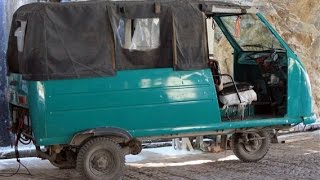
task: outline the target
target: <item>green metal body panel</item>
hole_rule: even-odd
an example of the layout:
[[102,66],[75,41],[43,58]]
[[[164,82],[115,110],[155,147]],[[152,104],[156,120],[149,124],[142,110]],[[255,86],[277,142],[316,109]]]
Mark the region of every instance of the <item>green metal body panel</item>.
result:
[[308,117],[303,114],[299,116],[268,119],[260,119],[231,122],[221,122],[221,115],[219,109],[215,88],[213,84],[213,80],[209,69],[196,71],[174,71],[171,69],[149,69],[147,70],[141,70],[119,71],[117,75],[113,77],[67,80],[60,80],[37,82],[28,81],[29,94],[28,98],[34,136],[37,145],[68,144],[75,133],[90,129],[100,127],[115,127],[123,129],[127,131],[135,137],[167,136],[188,133],[199,133],[219,130],[273,126],[289,124],[296,124],[303,121],[302,116],[311,119],[314,117]]
[[28,81],[29,97],[28,97],[34,135],[36,139],[36,143],[41,145],[54,144],[67,144],[75,133],[88,129],[108,126],[121,128],[130,132],[133,136],[138,137],[154,135],[159,135],[160,130],[169,129],[168,133],[177,133],[191,131],[194,127],[199,129],[209,124],[221,122],[217,99],[210,70],[188,71],[174,71],[171,69],[147,69],[143,70],[137,70],[119,71],[116,76],[109,77],[67,80],[59,80],[38,82]]
[[[85,130],[101,127],[116,127],[126,130],[134,137],[154,137],[175,135],[207,133],[219,130],[266,127],[297,124],[303,122],[307,124],[315,122],[316,117],[312,112],[312,101],[310,83],[306,71],[298,58],[262,15],[258,14],[261,20],[277,38],[287,51],[288,63],[288,98],[287,114],[283,118],[257,119],[227,122],[222,122],[215,87],[210,69],[187,71],[175,71],[170,68],[149,69],[118,71],[115,76],[94,78],[40,81],[27,81],[28,91],[28,103],[32,124],[33,134],[36,145],[68,144],[75,134]],[[222,30],[235,49],[235,56],[242,53],[241,49],[227,30],[222,25]],[[217,19],[218,26],[221,22]]]

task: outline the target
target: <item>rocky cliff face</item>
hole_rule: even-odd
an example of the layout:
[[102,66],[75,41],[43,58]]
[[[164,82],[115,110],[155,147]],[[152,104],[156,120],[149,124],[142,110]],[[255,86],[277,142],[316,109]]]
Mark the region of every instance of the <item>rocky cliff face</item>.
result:
[[[280,0],[233,0],[242,3],[249,3],[249,4],[257,7],[259,11],[263,13],[271,24],[273,24],[276,29],[300,58],[305,66],[310,77],[313,93],[314,103],[314,111],[319,117],[320,113],[320,0]],[[214,54],[219,60],[222,66],[222,71],[232,74],[232,57],[230,57],[232,49],[225,38],[216,38],[217,41],[215,47],[219,46],[223,46],[228,52],[220,50],[216,48]]]

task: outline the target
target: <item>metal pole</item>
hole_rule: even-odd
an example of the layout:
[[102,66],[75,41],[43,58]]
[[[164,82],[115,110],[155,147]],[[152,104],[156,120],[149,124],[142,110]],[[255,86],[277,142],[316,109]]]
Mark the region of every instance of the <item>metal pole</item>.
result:
[[6,66],[6,59],[7,39],[7,35],[6,30],[7,24],[5,14],[6,16],[6,0],[0,0],[0,147],[2,147],[9,146],[11,143],[11,139],[9,131],[7,129],[9,125],[9,121],[8,104],[6,96],[7,81],[6,76],[7,69]]

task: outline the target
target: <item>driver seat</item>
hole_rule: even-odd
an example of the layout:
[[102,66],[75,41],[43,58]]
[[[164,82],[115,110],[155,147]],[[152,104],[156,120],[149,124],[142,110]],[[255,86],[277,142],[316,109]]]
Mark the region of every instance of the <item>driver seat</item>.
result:
[[[246,105],[250,104],[254,101],[257,101],[257,95],[255,91],[253,90],[253,86],[246,82],[234,82],[232,76],[225,74],[221,74],[219,63],[217,60],[214,60],[210,59],[209,62],[209,66],[212,72],[215,85],[217,93],[218,94],[220,103],[221,103],[226,106],[239,105]],[[225,83],[222,82],[222,76],[228,76],[231,80],[231,82]]]

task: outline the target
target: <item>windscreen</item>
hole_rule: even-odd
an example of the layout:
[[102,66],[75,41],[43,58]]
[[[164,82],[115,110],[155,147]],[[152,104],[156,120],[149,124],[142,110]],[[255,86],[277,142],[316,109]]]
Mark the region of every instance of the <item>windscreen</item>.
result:
[[237,42],[244,51],[262,51],[272,49],[283,49],[279,42],[276,38],[267,27],[263,24],[258,16],[254,14],[244,14],[246,15],[234,16],[229,16],[221,17],[221,19],[228,30],[233,36]]

